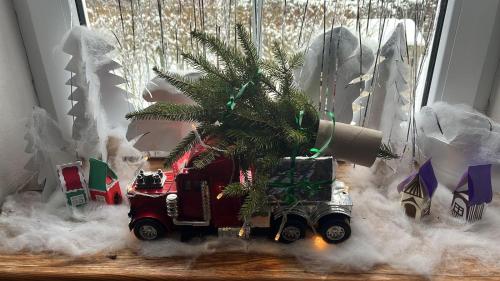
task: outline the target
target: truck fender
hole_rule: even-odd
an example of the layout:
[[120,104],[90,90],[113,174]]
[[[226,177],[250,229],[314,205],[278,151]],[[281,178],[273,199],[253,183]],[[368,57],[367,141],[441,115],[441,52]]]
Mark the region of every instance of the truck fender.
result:
[[338,216],[343,218],[347,218],[350,222],[351,213],[350,210],[348,210],[344,209],[346,208],[326,206],[326,205],[319,208],[312,214],[311,215],[311,223],[313,224],[317,224],[323,217]]
[[133,230],[136,222],[143,219],[152,219],[157,221],[162,224],[167,232],[168,232],[172,231],[173,227],[173,225],[172,221],[168,220],[166,220],[160,216],[154,215],[156,214],[151,214],[143,215],[139,214],[139,215],[134,216],[131,220],[129,224],[129,229],[132,230]]
[[[297,220],[301,221],[309,228],[311,228],[311,226],[304,214],[297,212],[290,211],[287,215],[287,219],[293,218]],[[278,213],[274,215],[273,214],[273,219],[271,223],[271,227],[276,229],[280,227],[281,221],[282,221],[283,213]]]
[[348,215],[343,213],[338,213],[334,212],[321,216],[323,217],[318,218],[317,223],[320,224],[324,221],[327,220],[333,219],[334,220],[342,220],[340,221],[347,220],[350,224],[350,218],[352,218]]

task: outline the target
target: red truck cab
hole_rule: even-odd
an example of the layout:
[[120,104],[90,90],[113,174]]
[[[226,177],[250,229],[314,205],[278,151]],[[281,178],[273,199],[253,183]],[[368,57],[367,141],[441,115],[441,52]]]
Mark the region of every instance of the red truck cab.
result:
[[130,211],[129,216],[131,220],[129,226],[138,238],[144,240],[153,240],[163,236],[175,230],[176,226],[204,226],[216,228],[231,227],[238,227],[242,224],[238,217],[241,202],[241,198],[217,198],[225,186],[231,182],[239,180],[239,171],[234,166],[231,160],[222,157],[215,160],[203,169],[193,169],[191,163],[192,157],[204,150],[201,146],[189,152],[173,165],[173,169],[169,171],[146,172],[140,171],[132,185],[127,192],[127,196],[130,202]]

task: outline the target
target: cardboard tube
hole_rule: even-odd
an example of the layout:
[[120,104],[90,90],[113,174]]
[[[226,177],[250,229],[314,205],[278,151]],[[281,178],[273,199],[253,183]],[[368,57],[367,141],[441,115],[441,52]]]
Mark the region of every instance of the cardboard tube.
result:
[[[336,122],[333,137],[328,146],[323,152],[322,155],[327,156],[332,156],[339,160],[343,160],[368,167],[372,165],[377,157],[378,152],[382,141],[382,135],[380,131],[362,127]],[[315,147],[320,149],[327,142],[331,134],[333,127],[333,122],[326,120],[320,120]]]

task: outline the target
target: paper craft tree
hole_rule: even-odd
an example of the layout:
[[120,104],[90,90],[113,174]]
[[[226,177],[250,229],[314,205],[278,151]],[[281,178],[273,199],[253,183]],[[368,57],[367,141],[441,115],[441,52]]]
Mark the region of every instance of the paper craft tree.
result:
[[75,155],[68,152],[73,149],[70,143],[64,138],[58,125],[47,113],[45,110],[38,107],[34,107],[32,115],[27,125],[27,130],[24,139],[28,142],[25,149],[26,153],[32,154],[32,156],[24,168],[29,171],[38,172],[37,179],[39,184],[43,184],[43,190],[42,197],[46,201],[56,188],[58,184],[58,178],[55,166],[58,163],[66,163],[72,159]]
[[401,204],[403,207],[407,216],[419,220],[430,213],[431,201],[432,196],[437,186],[437,180],[435,176],[430,159],[421,166],[417,172],[415,172],[399,184],[397,188],[400,193],[402,193],[401,198]]
[[105,147],[106,137],[103,133],[108,129],[120,126],[125,127],[128,122],[122,117],[134,107],[127,100],[127,92],[116,86],[125,82],[124,78],[112,73],[122,66],[108,56],[115,49],[105,38],[86,28],[78,26],[73,28],[65,40],[62,51],[72,56],[65,69],[72,72],[72,76],[66,84],[75,87],[69,98],[72,102],[72,106],[68,114],[74,117],[73,126],[73,138],[78,141],[77,148],[78,153],[84,158],[99,157],[106,159],[106,151]]
[[[409,119],[403,108],[409,102],[402,94],[410,88],[408,83],[410,66],[406,61],[408,53],[406,42],[406,31],[403,23],[399,23],[387,41],[380,49],[380,57],[376,69],[375,77],[373,77],[367,82],[367,86],[371,88],[369,102],[367,96],[362,96],[357,103],[362,107],[358,119],[354,118],[353,121],[362,125],[364,120],[364,126],[384,132],[384,138],[386,141],[391,133],[393,139],[399,139],[395,131],[402,131],[400,123]],[[366,120],[363,119],[366,111]]]
[[108,204],[120,204],[122,201],[122,196],[120,187],[118,179],[116,175],[113,170],[109,167],[107,163],[96,159],[90,158],[89,186],[90,196],[92,200],[97,201],[104,202]]
[[99,154],[99,137],[97,127],[97,122],[95,114],[96,106],[96,102],[90,98],[91,92],[91,86],[89,74],[92,70],[84,58],[86,51],[86,46],[82,40],[83,28],[76,28],[71,31],[63,45],[63,51],[72,56],[65,69],[72,73],[71,77],[65,84],[75,88],[68,99],[72,101],[72,106],[68,114],[73,117],[72,138],[78,141],[77,150],[82,156]]
[[68,206],[75,207],[82,206],[88,203],[89,199],[89,191],[88,186],[83,175],[82,168],[82,163],[79,161],[76,162],[57,166],[57,170],[61,187],[66,196]]
[[[116,71],[122,67],[119,63],[109,58],[98,68],[96,73],[99,79],[101,108],[105,111],[107,125],[112,128],[119,127],[127,128],[129,122],[124,117],[127,112],[135,108],[128,100],[130,93],[117,86],[126,83],[126,80],[122,77],[115,74]],[[110,52],[115,48],[114,48]]]
[[[365,83],[368,78],[361,81],[360,76],[364,76],[368,73],[374,62],[375,56],[369,47],[363,44],[359,48],[359,39],[348,29],[344,27],[336,27],[329,31],[316,37],[309,48],[306,54],[303,65],[299,72],[295,73],[299,85],[311,100],[313,105],[317,107],[321,101],[321,109],[325,108],[330,111],[335,111],[336,121],[350,124],[353,116],[352,105],[355,99],[359,97],[360,93],[365,87]],[[361,74],[360,71],[360,49],[362,54]],[[321,76],[323,80],[323,86],[320,87]]]
[[492,198],[491,168],[491,164],[485,165],[469,166],[467,171],[466,171],[457,185],[453,194],[453,198],[451,206],[451,214],[456,217],[462,218],[469,222],[473,222],[481,219],[484,211],[485,204],[491,202]]

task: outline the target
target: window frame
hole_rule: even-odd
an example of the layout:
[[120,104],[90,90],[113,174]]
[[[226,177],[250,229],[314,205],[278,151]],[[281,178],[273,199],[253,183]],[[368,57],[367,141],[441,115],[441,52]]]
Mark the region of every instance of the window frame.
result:
[[499,95],[494,82],[500,75],[498,70],[500,55],[500,40],[496,34],[500,33],[500,18],[496,15],[500,15],[500,2],[495,0],[474,1],[460,0],[440,0],[447,3],[446,14],[443,19],[442,33],[440,37],[440,42],[436,52],[435,67],[431,75],[427,95],[427,104],[443,101],[452,104],[465,104],[484,114],[492,115],[494,111],[500,111],[500,101],[494,109],[494,99]]

